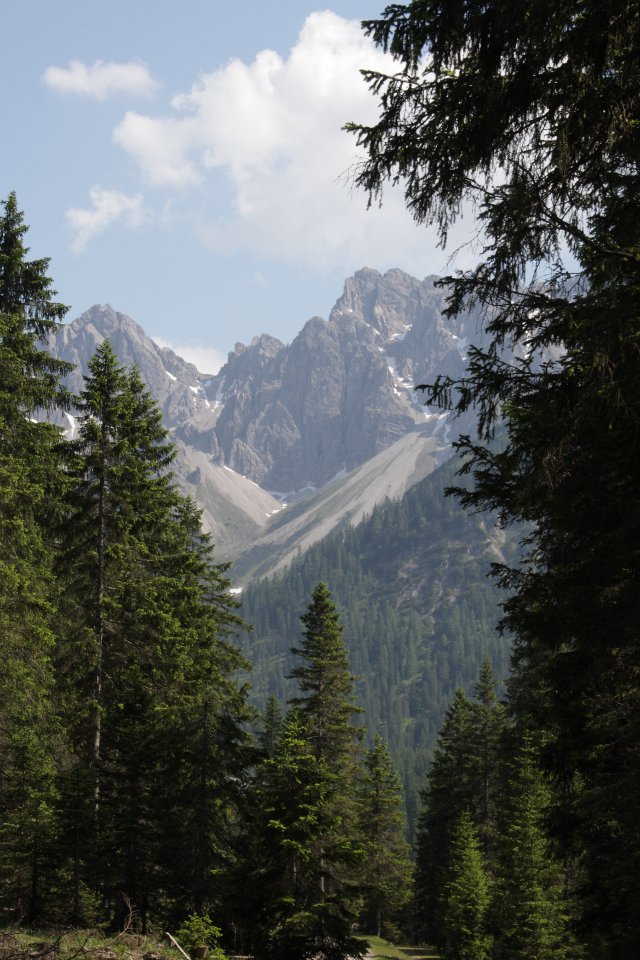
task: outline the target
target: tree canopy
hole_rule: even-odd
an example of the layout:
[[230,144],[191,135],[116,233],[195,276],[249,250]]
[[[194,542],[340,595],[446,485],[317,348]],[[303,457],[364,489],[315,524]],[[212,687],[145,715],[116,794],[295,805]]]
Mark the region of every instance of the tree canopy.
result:
[[[558,782],[557,801],[564,809],[558,821],[567,846],[584,864],[583,923],[593,946],[616,957],[633,957],[640,932],[639,828],[631,813],[639,800],[640,623],[640,512],[636,493],[640,469],[639,312],[640,208],[638,101],[640,96],[640,10],[637,2],[546,2],[420,0],[388,6],[379,20],[365,22],[365,30],[398,60],[395,74],[364,73],[381,102],[376,125],[350,125],[367,153],[355,181],[378,200],[385,183],[403,183],[408,207],[419,222],[435,222],[443,239],[465,203],[476,207],[481,258],[475,269],[449,277],[451,313],[472,301],[483,305],[491,342],[484,349],[470,348],[468,374],[457,383],[443,378],[426,387],[426,400],[460,412],[477,407],[480,440],[462,436],[459,442],[475,486],[459,493],[466,505],[494,508],[504,524],[523,519],[531,526],[522,568],[497,570],[510,592],[504,624],[516,635],[512,703],[523,723],[546,730],[544,760]],[[501,443],[488,445],[501,418],[505,425]]]

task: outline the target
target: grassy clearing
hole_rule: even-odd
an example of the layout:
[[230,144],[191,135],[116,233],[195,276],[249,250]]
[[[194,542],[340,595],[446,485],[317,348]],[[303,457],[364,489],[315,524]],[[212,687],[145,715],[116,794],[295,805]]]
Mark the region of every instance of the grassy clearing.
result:
[[31,932],[21,929],[0,931],[0,960],[146,960],[185,960],[160,934],[153,936],[145,936],[130,934],[107,936],[96,930],[77,930],[61,932],[55,930]]
[[377,960],[438,960],[438,955],[432,948],[425,946],[397,946],[379,937],[373,936],[361,937],[368,941],[370,954]]
[[[144,937],[140,935],[126,934],[108,936],[96,930],[78,930],[61,933],[56,931],[45,931],[29,932],[21,929],[0,932],[0,960],[185,960],[160,934]],[[380,937],[369,936],[359,938],[368,941],[370,953],[376,960],[438,960],[438,955],[431,948],[423,946],[396,946]]]

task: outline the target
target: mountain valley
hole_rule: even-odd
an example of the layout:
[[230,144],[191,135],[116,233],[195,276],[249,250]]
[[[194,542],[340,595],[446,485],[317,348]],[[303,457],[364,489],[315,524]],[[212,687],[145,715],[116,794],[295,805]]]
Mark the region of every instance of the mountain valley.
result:
[[[500,596],[486,575],[491,562],[515,559],[516,537],[497,530],[489,519],[465,515],[455,499],[444,498],[444,487],[454,481],[453,438],[472,429],[471,418],[453,424],[445,412],[423,406],[416,384],[463,373],[468,343],[482,339],[475,313],[449,320],[443,315],[445,294],[432,277],[419,281],[395,269],[383,275],[365,268],[349,279],[328,320],[312,317],[289,346],[266,334],[236,347],[217,374],[202,373],[168,349],[157,346],[134,321],[106,305],[94,307],[59,331],[51,344],[52,353],[77,365],[67,384],[76,393],[92,352],[107,337],[123,365],[136,365],[160,407],[177,450],[175,480],[202,508],[205,527],[213,534],[217,560],[233,560],[231,576],[235,592],[243,591],[243,616],[255,628],[243,644],[254,669],[250,678],[256,703],[262,704],[270,692],[286,699],[290,648],[297,643],[299,620],[315,583],[325,579],[343,615],[345,634],[368,727],[389,741],[404,781],[411,819],[415,817],[415,801],[445,710],[458,685],[471,689],[487,655],[501,678],[506,677],[510,643],[495,632]],[[76,421],[67,413],[65,428],[72,434]]]

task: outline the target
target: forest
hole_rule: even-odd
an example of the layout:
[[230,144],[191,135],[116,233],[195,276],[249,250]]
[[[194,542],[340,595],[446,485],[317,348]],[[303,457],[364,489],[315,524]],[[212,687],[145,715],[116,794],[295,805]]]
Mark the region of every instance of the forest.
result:
[[[492,570],[504,597],[501,626],[514,648],[504,696],[487,660],[480,666],[472,697],[459,688],[448,706],[421,792],[412,866],[398,776],[383,737],[366,738],[338,608],[322,578],[311,586],[287,672],[287,704],[269,697],[259,715],[249,704],[242,613],[229,591],[228,567],[216,563],[196,507],[171,482],[172,449],[158,411],[135,369],[123,370],[106,340],[95,353],[81,395],[70,398],[61,384],[67,367],[46,352],[47,335],[64,319],[44,260],[29,260],[22,214],[12,193],[3,203],[0,229],[0,618],[3,654],[0,676],[0,906],[3,926],[199,930],[214,950],[276,960],[363,957],[367,934],[403,935],[434,944],[443,960],[636,960],[640,935],[640,712],[639,311],[639,13],[637,2],[418,0],[390,6],[363,29],[398,62],[396,73],[363,72],[380,105],[376,123],[347,125],[365,154],[353,179],[376,203],[388,184],[402,185],[408,209],[419,223],[435,223],[443,241],[463,209],[475,209],[479,265],[446,278],[450,314],[472,303],[483,310],[491,342],[471,350],[463,379],[440,378],[420,387],[427,402],[455,412],[477,411],[478,436],[460,436],[458,477],[450,478],[449,493],[471,511],[492,510],[503,528],[520,530],[522,560],[496,562]],[[74,406],[80,431],[67,442],[46,414]]]
[[284,700],[293,694],[287,678],[299,629],[299,617],[316,582],[326,582],[342,615],[352,671],[357,678],[356,697],[363,710],[361,722],[371,738],[378,733],[388,744],[403,786],[409,833],[413,837],[418,815],[419,798],[444,714],[458,687],[472,692],[486,657],[502,682],[508,677],[511,636],[496,629],[504,594],[487,574],[490,563],[499,557],[518,563],[518,531],[496,531],[489,519],[468,513],[452,498],[444,496],[444,488],[454,482],[458,460],[454,458],[406,493],[401,500],[384,502],[359,524],[331,534],[309,549],[280,575],[250,583],[242,593],[243,614],[255,629],[239,641],[253,665],[249,676],[253,702],[262,706],[271,693]]
[[[47,334],[65,315],[47,276],[48,261],[29,261],[23,218],[11,194],[0,218],[1,514],[0,606],[4,663],[0,679],[0,903],[4,925],[148,932],[159,928],[181,930],[187,944],[197,932],[221,954],[223,947],[258,957],[360,956],[365,948],[352,929],[379,932],[399,915],[409,896],[410,863],[400,788],[386,744],[379,737],[364,745],[338,611],[325,584],[316,584],[303,617],[291,675],[298,689],[286,709],[273,697],[260,717],[249,705],[238,635],[245,627],[229,587],[227,564],[216,564],[196,507],[172,483],[173,449],[156,406],[136,369],[123,370],[106,339],[92,357],[81,395],[71,398],[60,384],[66,368],[45,350]],[[44,415],[73,403],[80,429],[70,441]]]
[[[525,522],[522,564],[493,568],[507,594],[502,624],[515,641],[506,703],[520,741],[511,778],[514,787],[540,775],[551,800],[541,819],[546,847],[559,853],[574,906],[566,912],[579,947],[594,957],[635,958],[639,939],[639,744],[640,688],[638,510],[639,393],[639,183],[640,10],[636,2],[526,2],[417,2],[389,5],[379,19],[364,22],[365,32],[395,59],[397,69],[390,74],[362,71],[379,104],[375,123],[347,125],[365,154],[354,182],[376,203],[390,184],[398,185],[416,222],[435,225],[444,244],[456,220],[473,210],[478,265],[447,277],[450,314],[472,304],[482,310],[490,340],[483,349],[470,348],[466,374],[456,382],[443,376],[422,387],[426,401],[461,414],[475,409],[479,436],[461,436],[457,445],[470,486],[452,484],[461,503],[472,510],[494,509],[503,527]],[[556,918],[548,908],[520,920],[513,935],[547,931],[551,939],[535,947],[513,944],[506,956],[568,956],[574,948],[563,933],[552,946]],[[468,828],[475,825],[485,860],[491,860],[492,838],[468,804],[452,834],[452,850],[472,847]],[[436,804],[436,756],[426,791],[425,829]],[[546,885],[531,867],[529,905]],[[459,944],[458,956],[485,956],[479,939],[470,952]],[[430,918],[448,936],[435,901]],[[494,922],[510,937],[510,924],[496,915]],[[492,445],[497,429],[506,431],[504,445]],[[444,878],[445,903],[462,885],[448,888]],[[507,363],[503,348],[521,348]]]
[[[29,261],[23,217],[10,194],[0,221],[2,321],[2,517],[1,605],[4,643],[0,706],[0,809],[1,909],[7,926],[153,931],[163,927],[208,940],[213,949],[269,958],[358,957],[366,949],[366,934],[426,939],[439,945],[445,956],[458,956],[455,908],[445,884],[472,883],[472,903],[456,907],[474,910],[473,943],[509,945],[491,909],[488,883],[520,885],[522,898],[533,870],[540,870],[548,902],[558,911],[565,891],[560,860],[552,869],[541,831],[549,800],[534,770],[513,799],[509,763],[515,749],[535,757],[535,744],[522,745],[497,695],[489,660],[482,665],[473,700],[459,690],[440,734],[417,828],[415,882],[401,785],[386,741],[374,732],[389,703],[380,703],[368,727],[361,704],[374,711],[376,697],[364,698],[351,669],[338,608],[322,579],[309,587],[306,609],[281,680],[282,697],[267,696],[259,714],[249,702],[250,666],[239,648],[247,628],[229,588],[228,564],[216,564],[196,507],[171,482],[173,449],[156,406],[136,369],[123,370],[107,340],[95,351],[81,395],[71,398],[61,384],[66,365],[46,353],[46,335],[65,313],[54,297],[46,260]],[[408,553],[410,520],[401,513],[423,500],[423,514],[445,539],[460,522],[459,511],[433,491],[454,473],[451,467],[431,486],[415,491],[410,505],[391,504],[345,536],[354,542],[344,556],[362,554],[373,530]],[[522,835],[512,833],[509,805],[526,803],[521,830],[539,832],[537,858],[523,876],[511,877]],[[43,414],[72,405],[79,417],[74,439],[69,441]],[[465,671],[461,629],[446,621],[453,643],[444,647],[456,672]],[[392,639],[376,615],[373,630],[392,651]],[[257,590],[252,606],[256,612],[274,610]],[[562,910],[550,935],[556,943],[566,927]],[[378,663],[379,672],[393,674],[393,659]],[[359,577],[353,562],[347,578],[355,590]],[[310,555],[311,579],[324,568]],[[265,625],[256,617],[255,632],[266,639]]]

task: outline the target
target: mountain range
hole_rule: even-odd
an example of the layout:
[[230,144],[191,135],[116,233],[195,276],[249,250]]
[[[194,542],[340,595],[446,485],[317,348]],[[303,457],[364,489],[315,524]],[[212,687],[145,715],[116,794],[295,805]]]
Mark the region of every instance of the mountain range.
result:
[[[264,333],[246,345],[238,343],[216,375],[200,372],[169,349],[158,346],[132,319],[107,305],[94,306],[60,330],[50,344],[52,353],[77,365],[67,384],[78,393],[90,357],[103,339],[107,337],[125,365],[136,364],[161,409],[178,451],[175,469],[178,484],[202,506],[205,527],[213,534],[219,559],[234,559],[239,583],[275,572],[333,529],[359,521],[384,499],[400,497],[450,455],[453,432],[447,414],[424,407],[414,384],[431,381],[440,373],[458,377],[464,370],[467,344],[481,336],[478,316],[470,312],[453,320],[443,317],[445,294],[432,276],[420,281],[396,269],[383,274],[364,268],[348,280],[328,319],[312,317],[289,346]],[[72,434],[76,423],[70,413],[65,425]]]

